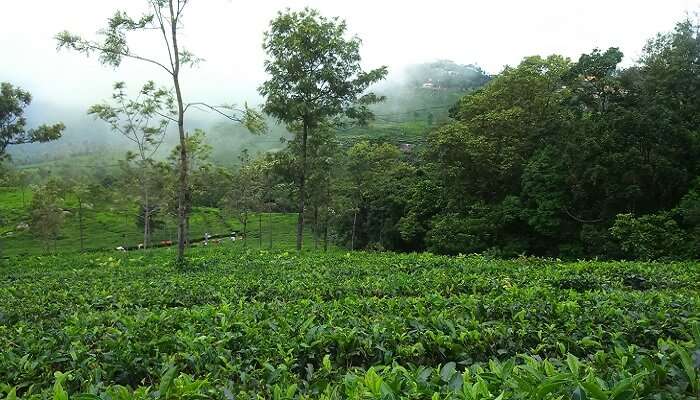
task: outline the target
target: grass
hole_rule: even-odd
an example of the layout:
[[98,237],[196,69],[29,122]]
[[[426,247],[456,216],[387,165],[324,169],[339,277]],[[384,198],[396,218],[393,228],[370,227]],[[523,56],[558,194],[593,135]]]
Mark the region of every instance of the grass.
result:
[[[26,229],[17,229],[19,225],[29,221],[28,205],[31,201],[31,193],[27,189],[23,202],[21,190],[17,188],[2,188],[0,192],[0,246],[3,256],[38,255],[50,252],[75,252],[81,249],[79,216],[76,207],[69,202],[66,208],[71,210],[65,216],[65,223],[57,240],[50,242],[49,246]],[[100,204],[91,209],[84,209],[84,251],[93,251],[114,249],[119,246],[134,247],[143,242],[143,233],[136,223],[137,208],[123,209],[115,204]],[[252,247],[269,248],[272,236],[272,249],[289,249],[294,247],[296,242],[296,214],[271,213],[259,214],[254,213],[249,216],[247,245]],[[201,239],[207,231],[212,235],[228,235],[234,231],[242,232],[242,224],[236,218],[224,214],[220,209],[201,207],[195,207],[190,218],[190,240]],[[171,217],[165,217],[163,228],[154,232],[152,243],[169,240],[176,241],[176,220]],[[309,228],[305,233],[305,245],[309,248],[313,247],[313,236]]]

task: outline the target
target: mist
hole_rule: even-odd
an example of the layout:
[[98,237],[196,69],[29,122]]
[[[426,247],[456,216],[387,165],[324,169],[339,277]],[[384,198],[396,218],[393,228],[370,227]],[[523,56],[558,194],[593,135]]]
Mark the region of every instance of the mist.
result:
[[[625,64],[634,62],[648,39],[657,32],[669,30],[677,20],[700,9],[700,0],[638,1],[613,2],[598,0],[577,4],[552,0],[531,2],[499,1],[474,3],[443,0],[428,2],[404,2],[359,0],[352,2],[308,0],[250,2],[244,3],[228,0],[193,1],[185,16],[182,38],[185,48],[206,60],[196,68],[184,71],[182,78],[185,99],[189,102],[205,101],[214,104],[228,103],[257,105],[263,102],[256,89],[264,79],[262,39],[269,22],[279,11],[288,7],[298,9],[306,6],[317,8],[326,16],[339,16],[347,21],[349,32],[363,39],[363,63],[367,69],[387,65],[390,71],[388,81],[374,89],[381,91],[406,81],[406,69],[413,64],[445,59],[461,64],[475,64],[490,74],[496,74],[506,65],[514,65],[527,55],[558,53],[573,58],[594,48],[620,47],[625,53]],[[91,38],[103,27],[107,18],[118,8],[137,16],[145,9],[143,0],[48,2],[44,0],[27,0],[5,4],[0,32],[1,53],[0,79],[31,91],[35,101],[27,110],[31,124],[62,120],[67,126],[65,137],[55,143],[15,147],[12,151],[16,161],[33,154],[46,155],[77,142],[93,148],[123,143],[106,126],[85,114],[89,106],[110,98],[113,81],[125,81],[134,89],[150,79],[167,86],[167,77],[151,65],[127,60],[117,69],[100,65],[97,59],[66,51],[57,51],[54,36],[63,29]],[[188,129],[201,128],[240,137],[227,144],[237,146],[250,140],[239,130],[211,113],[195,112],[188,115]],[[165,56],[158,42],[145,37],[131,50],[154,58]],[[263,139],[272,143],[285,133],[276,134]]]

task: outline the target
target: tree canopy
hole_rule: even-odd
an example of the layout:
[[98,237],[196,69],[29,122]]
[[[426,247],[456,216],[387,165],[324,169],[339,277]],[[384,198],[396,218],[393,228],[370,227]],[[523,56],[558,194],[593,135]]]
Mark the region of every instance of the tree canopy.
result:
[[366,91],[370,85],[384,78],[388,68],[382,67],[365,72],[360,65],[360,39],[356,37],[347,38],[346,23],[338,18],[330,19],[320,15],[317,10],[307,9],[300,11],[281,12],[271,21],[269,31],[265,33],[263,47],[268,56],[265,62],[265,70],[271,77],[259,87],[259,93],[265,97],[264,112],[297,129],[301,134],[298,174],[299,198],[297,236],[297,250],[302,248],[306,193],[307,143],[308,135],[325,122],[343,117],[363,123],[371,119],[372,113],[368,106],[381,100],[377,95]]
[[2,82],[0,85],[0,160],[7,156],[6,153],[8,146],[38,142],[47,142],[60,138],[66,126],[61,123],[50,125],[42,125],[33,129],[28,129],[27,124],[27,119],[24,114],[25,110],[32,102],[32,97],[30,93],[7,82]]

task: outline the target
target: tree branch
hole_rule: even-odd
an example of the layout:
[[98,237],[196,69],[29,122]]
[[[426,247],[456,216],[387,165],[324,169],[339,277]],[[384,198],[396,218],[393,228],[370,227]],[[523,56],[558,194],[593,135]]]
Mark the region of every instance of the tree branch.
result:
[[163,114],[162,113],[158,111],[154,111],[155,113],[156,114],[163,118],[168,120],[171,122],[178,123],[178,120],[173,117]]
[[166,33],[164,20],[161,11],[159,7],[154,4],[154,11],[159,23],[159,27],[162,33],[168,51],[169,59],[172,70],[174,70],[174,62],[171,47]]
[[567,215],[574,220],[580,223],[590,224],[602,222],[604,220],[601,218],[590,220],[586,220],[576,216],[571,213],[567,207],[564,207],[564,210]]
[[116,52],[90,42],[87,42],[83,44],[86,49],[119,55],[125,57],[134,59],[150,63],[158,66],[166,71],[171,75],[175,74],[168,67],[159,62],[155,60],[140,56],[130,53],[120,52]]
[[232,121],[242,123],[244,119],[225,113],[219,109],[226,109],[239,112],[244,112],[243,110],[230,108],[231,107],[217,106],[212,106],[208,104],[201,102],[197,102],[195,103],[190,103],[185,106],[184,112],[186,112],[190,106],[201,106],[209,109],[215,112]]

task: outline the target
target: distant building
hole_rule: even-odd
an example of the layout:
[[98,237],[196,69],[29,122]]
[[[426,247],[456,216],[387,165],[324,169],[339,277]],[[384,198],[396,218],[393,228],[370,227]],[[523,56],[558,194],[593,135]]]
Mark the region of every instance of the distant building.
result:
[[443,88],[440,81],[435,82],[431,79],[429,79],[424,83],[420,86],[424,89],[433,90],[443,90],[447,88]]

